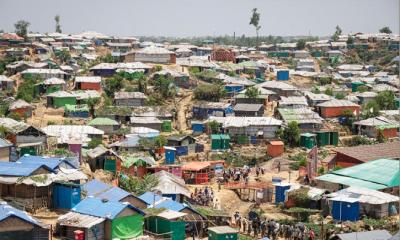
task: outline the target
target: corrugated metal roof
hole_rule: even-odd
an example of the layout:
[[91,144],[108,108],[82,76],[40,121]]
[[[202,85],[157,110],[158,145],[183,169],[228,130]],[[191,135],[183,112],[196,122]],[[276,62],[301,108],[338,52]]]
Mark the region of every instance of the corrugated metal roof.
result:
[[108,118],[103,118],[100,117],[96,118],[92,120],[87,124],[90,126],[94,126],[98,125],[107,126],[118,126],[119,124],[118,122],[112,119]]
[[97,76],[78,76],[75,78],[75,82],[77,83],[79,82],[96,83],[100,83],[101,81],[101,77]]
[[259,111],[262,107],[263,109],[263,104],[249,104],[243,103],[239,103],[234,106],[234,111],[247,111],[254,112]]
[[279,106],[295,105],[299,105],[308,106],[307,99],[303,96],[293,96],[287,97],[281,96],[281,100],[279,102]]
[[28,69],[23,71],[22,74],[67,74],[67,73],[59,69],[38,69],[32,68],[34,69]]
[[208,121],[212,121],[215,120],[223,125],[224,128],[233,127],[241,127],[260,126],[281,126],[282,122],[282,121],[276,119],[271,117],[238,117],[234,116],[224,117],[218,117],[210,116],[208,120]]
[[65,80],[64,80],[60,78],[55,78],[56,77],[52,78],[49,78],[43,81],[45,82],[42,82],[46,85],[53,85],[66,84]]
[[345,196],[346,197],[356,198],[360,203],[377,204],[381,204],[393,202],[398,202],[400,199],[399,197],[386,193],[375,190],[353,186],[327,195],[328,197],[333,198]]
[[136,123],[137,124],[146,124],[157,123],[161,124],[162,122],[162,121],[155,117],[130,117],[130,122],[134,124]]
[[147,97],[144,93],[140,92],[116,92],[114,98],[115,99],[146,99]]
[[67,226],[81,228],[86,228],[88,229],[96,225],[105,221],[105,218],[96,217],[82,214],[74,212],[67,212],[69,213],[60,216],[57,221],[61,226]]
[[238,230],[233,228],[229,226],[217,226],[215,227],[210,227],[209,226],[208,231],[216,232],[214,233],[221,234],[227,234],[236,233],[240,232]]
[[356,106],[360,106],[359,105],[347,100],[342,100],[335,99],[321,103],[316,106],[321,107],[347,107],[352,106],[352,107]]
[[290,90],[297,90],[297,88],[295,86],[285,83],[281,81],[268,81],[255,85],[257,86],[269,89],[269,88],[273,89]]
[[377,144],[369,145],[363,145],[352,147],[344,147],[333,149],[337,152],[343,155],[345,155],[363,162],[385,158],[400,158],[400,141],[395,141],[393,142],[389,142]]
[[17,133],[25,130],[31,126],[23,122],[20,122],[10,118],[0,118],[0,126],[3,126],[7,130],[13,133]]
[[157,215],[157,216],[168,220],[172,220],[180,218],[187,215],[187,213],[180,212],[171,210],[167,210],[165,211],[164,211]]
[[352,123],[355,125],[368,126],[390,126],[393,128],[398,128],[399,126],[399,122],[394,120],[390,120],[384,117],[380,116],[379,117],[375,117],[366,119]]
[[284,121],[287,123],[294,121],[298,122],[300,124],[305,123],[309,123],[322,124],[323,119],[315,112],[308,108],[298,108],[292,109],[282,108],[278,108],[278,111]]
[[374,231],[355,232],[338,234],[335,236],[337,236],[339,240],[352,240],[356,239],[369,240],[380,240],[378,239],[385,240],[391,238],[391,234],[388,231],[384,230],[372,230]]
[[57,140],[58,144],[67,143],[69,143],[71,139],[79,140],[83,143],[85,144],[90,141],[88,135],[103,135],[104,131],[95,128],[91,126],[79,125],[50,125],[43,128],[41,129],[49,136],[57,137]]
[[187,196],[189,198],[191,193],[189,189],[186,185],[183,179],[163,170],[153,174],[157,177],[158,181],[158,182],[157,186],[153,188],[153,190],[157,190],[161,192],[163,193],[161,194],[181,194]]

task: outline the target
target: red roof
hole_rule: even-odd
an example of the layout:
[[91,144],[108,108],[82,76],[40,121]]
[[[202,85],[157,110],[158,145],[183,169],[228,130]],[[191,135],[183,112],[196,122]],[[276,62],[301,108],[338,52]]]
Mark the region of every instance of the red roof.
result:
[[3,33],[0,38],[2,39],[13,40],[23,40],[25,39],[21,37],[16,34],[12,33]]

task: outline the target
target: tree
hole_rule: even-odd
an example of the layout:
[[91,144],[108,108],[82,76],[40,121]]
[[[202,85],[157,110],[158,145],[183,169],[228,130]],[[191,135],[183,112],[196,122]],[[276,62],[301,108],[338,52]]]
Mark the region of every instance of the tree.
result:
[[361,93],[368,91],[368,87],[364,85],[359,86],[357,87],[357,91]]
[[117,75],[114,76],[105,80],[105,84],[104,89],[105,93],[110,97],[113,97],[115,93],[121,90],[123,86],[122,83],[123,78]]
[[167,140],[164,136],[160,135],[154,138],[154,140],[155,146],[160,148],[161,147],[165,146],[167,144]]
[[281,131],[281,134],[279,133],[276,135],[281,135],[280,138],[288,145],[292,147],[298,146],[300,138],[300,129],[298,123],[295,121],[291,121],[286,128],[285,127],[283,131]]
[[195,88],[194,93],[194,97],[198,100],[214,101],[215,102],[219,101],[219,99],[225,96],[226,92],[223,86],[219,84],[200,84]]
[[304,49],[306,45],[306,41],[303,39],[299,39],[296,44],[297,49],[302,50]]
[[346,96],[342,93],[337,93],[335,96],[336,99],[344,99],[345,97]]
[[95,148],[101,144],[102,144],[102,140],[97,138],[93,138],[88,144],[88,148],[92,149]]
[[86,102],[90,109],[90,114],[93,118],[95,112],[94,108],[100,103],[100,98],[89,98]]
[[349,45],[354,43],[354,38],[353,37],[349,35],[347,41],[345,42]]
[[147,81],[148,83],[147,77],[143,75],[144,76],[141,76],[138,80],[138,91],[146,94],[147,92]]
[[28,28],[30,24],[30,23],[24,20],[20,20],[14,24],[16,34],[19,36],[24,38],[25,39],[27,38]]
[[326,95],[333,96],[333,89],[331,88],[326,88],[325,92],[324,92]]
[[156,175],[151,174],[147,174],[142,179],[136,178],[138,177],[128,176],[120,177],[119,180],[119,187],[120,187],[126,191],[129,192],[133,193],[135,195],[140,195],[146,192],[151,191],[158,185],[159,181]]
[[258,48],[259,35],[259,31],[261,28],[260,24],[259,26],[260,17],[260,13],[257,12],[257,8],[254,8],[252,11],[252,16],[251,14],[250,22],[249,24],[254,26],[256,31],[256,45]]
[[385,137],[384,132],[382,129],[377,129],[377,133],[376,140],[378,143],[382,143],[386,142],[387,138]]
[[247,88],[244,94],[245,94],[246,97],[251,98],[257,98],[258,96],[261,92],[259,89],[253,86],[252,86],[248,88]]
[[54,30],[58,33],[62,33],[60,22],[60,16],[58,15],[56,15],[54,19],[55,19],[56,25],[56,30]]
[[215,120],[211,120],[213,121],[208,122],[208,125],[212,133],[212,134],[216,134],[220,132],[220,124]]
[[335,31],[332,37],[333,42],[334,41],[338,41],[339,37],[342,33],[342,29],[337,25],[335,29]]
[[391,29],[387,26],[384,27],[379,30],[380,34],[381,33],[391,34],[392,33]]
[[379,116],[379,113],[380,109],[378,104],[375,100],[371,100],[369,101],[363,105],[363,114],[365,118],[369,118]]
[[375,100],[378,104],[380,109],[385,110],[392,110],[396,109],[396,101],[394,93],[391,91],[382,91],[384,92],[380,92],[375,98]]
[[62,63],[65,63],[71,59],[71,55],[69,51],[65,49],[64,49],[57,54],[59,59]]
[[173,97],[175,94],[175,89],[173,85],[173,78],[171,77],[166,77],[162,75],[159,75],[154,81],[155,90],[156,90],[165,98]]

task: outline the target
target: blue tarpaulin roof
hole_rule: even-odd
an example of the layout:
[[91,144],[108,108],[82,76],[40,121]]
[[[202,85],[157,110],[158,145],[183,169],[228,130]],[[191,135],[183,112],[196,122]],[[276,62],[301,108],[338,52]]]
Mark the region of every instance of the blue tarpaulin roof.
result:
[[180,203],[173,200],[168,199],[168,200],[163,201],[155,205],[157,206],[154,207],[159,208],[163,208],[179,212],[179,211],[183,210],[186,206]]
[[[92,196],[101,199],[106,199],[110,201],[119,201],[126,197],[131,195],[134,196],[132,194],[118,187],[112,186],[97,180],[95,179],[90,181],[83,185],[82,189],[87,192],[87,196]],[[142,199],[137,198],[140,200]]]
[[162,200],[162,196],[154,193],[152,192],[147,192],[143,194],[138,197],[140,199],[144,201],[148,205],[152,205],[154,201],[157,202],[161,200]]
[[144,212],[137,208],[129,204],[115,201],[103,201],[98,198],[89,197],[83,200],[72,209],[75,212],[88,215],[99,217],[106,218],[111,220],[116,218],[118,214],[128,207],[134,210],[140,214],[144,216]]
[[82,188],[85,192],[86,190],[87,196],[94,196],[100,193],[105,191],[111,187],[111,186],[103,182],[102,182],[95,179],[84,184],[82,187]]
[[70,166],[66,168],[76,168],[74,165],[64,158],[48,157],[41,156],[37,156],[25,155],[26,156],[22,156],[18,161],[24,163],[38,163],[44,165],[45,165],[49,168],[54,170],[58,168],[61,164],[64,164],[64,166]]
[[36,225],[40,227],[45,227],[45,225],[40,222],[27,214],[27,213],[17,209],[9,205],[5,202],[1,202],[0,205],[0,221],[2,221],[6,219],[11,216],[14,216],[19,218],[32,224]]
[[52,172],[53,170],[49,168],[45,165],[38,163],[31,163],[11,162],[0,162],[0,176],[29,176],[34,172],[40,168],[42,167]]

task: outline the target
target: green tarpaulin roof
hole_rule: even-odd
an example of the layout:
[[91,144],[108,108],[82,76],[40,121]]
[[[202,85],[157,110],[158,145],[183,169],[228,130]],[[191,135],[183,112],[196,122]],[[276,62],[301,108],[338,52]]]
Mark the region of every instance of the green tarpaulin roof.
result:
[[94,119],[88,123],[89,126],[104,125],[118,125],[120,124],[116,121],[108,118],[96,118]]
[[352,186],[368,188],[369,189],[378,190],[387,188],[387,186],[385,185],[374,183],[367,181],[338,175],[332,174],[326,174],[316,178],[319,180],[336,183],[341,184],[348,186]]
[[67,104],[64,106],[64,110],[67,112],[74,112],[89,111],[89,109],[88,105],[85,104],[81,105],[73,105]]
[[324,175],[317,178],[319,180],[320,180],[338,183],[349,186],[358,186],[376,190],[393,187],[400,186],[400,165],[399,160],[385,159],[376,160],[343,169],[335,171],[329,174]]

